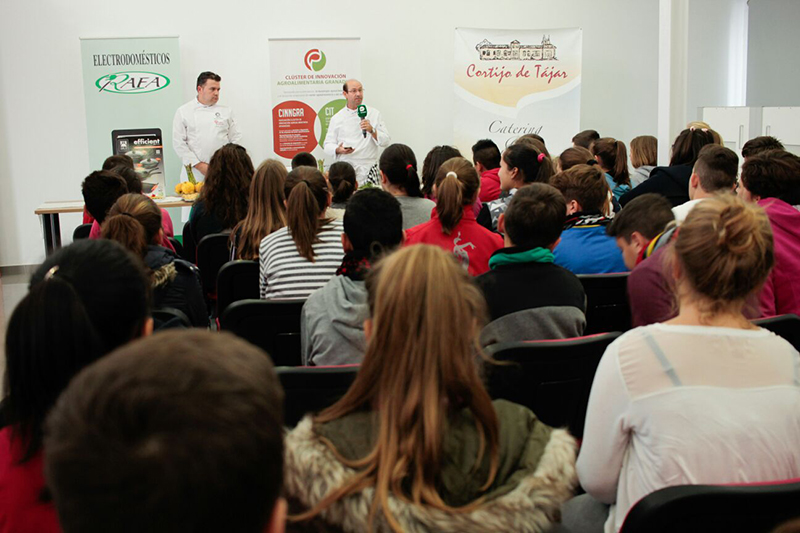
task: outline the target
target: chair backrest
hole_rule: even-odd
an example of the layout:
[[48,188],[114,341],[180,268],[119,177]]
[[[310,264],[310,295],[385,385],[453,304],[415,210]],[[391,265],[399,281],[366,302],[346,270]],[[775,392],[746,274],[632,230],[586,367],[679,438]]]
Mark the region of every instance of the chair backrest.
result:
[[545,423],[554,427],[568,427],[572,434],[578,438],[582,437],[589,395],[597,366],[606,348],[621,333],[613,332],[569,339],[559,340],[504,343],[489,346],[487,350],[495,360],[509,363],[500,365],[486,364],[486,374],[489,393],[493,399],[505,399],[528,407]]
[[229,251],[228,247],[230,232],[207,235],[201,239],[197,247],[197,265],[200,270],[202,287],[205,294],[212,299],[216,299],[216,286],[217,276],[221,268],[229,259]]
[[275,366],[301,366],[300,319],[302,307],[306,300],[256,300],[250,299],[231,303],[220,318],[220,329],[229,331],[263,349],[270,355]]
[[182,257],[186,260],[196,265],[197,259],[196,255],[197,249],[197,245],[191,233],[191,226],[188,220],[184,225],[182,231]]
[[90,234],[92,225],[91,222],[87,224],[82,224],[76,227],[73,232],[73,241],[84,239],[88,238]]
[[631,314],[627,291],[627,285],[628,273],[615,273],[611,274],[584,274],[578,276],[584,288],[587,297],[586,328],[584,332],[587,335],[603,332],[614,331],[624,332],[631,329]]
[[243,260],[226,262],[219,271],[217,278],[217,316],[221,316],[229,305],[234,302],[247,299],[259,299],[259,261]]
[[285,417],[284,424],[290,427],[295,426],[305,414],[318,412],[332,405],[344,395],[352,384],[359,369],[359,365],[345,365],[326,367],[280,367],[276,369],[280,381],[285,393],[284,408]]
[[184,256],[184,251],[182,243],[178,239],[174,237],[168,237],[168,240],[173,247],[178,257],[183,258]]
[[782,337],[795,347],[800,352],[800,317],[794,314],[785,314],[772,317],[753,320],[752,323],[766,329]]
[[191,322],[187,315],[182,311],[171,307],[163,307],[163,308],[152,310],[152,316],[154,323],[154,331],[177,328],[191,328],[192,326]]
[[683,533],[722,531],[729,533],[767,533],[783,522],[800,516],[800,482],[794,480],[784,483],[731,486],[689,485],[668,487],[649,494],[631,508],[619,533],[663,533],[679,531]]

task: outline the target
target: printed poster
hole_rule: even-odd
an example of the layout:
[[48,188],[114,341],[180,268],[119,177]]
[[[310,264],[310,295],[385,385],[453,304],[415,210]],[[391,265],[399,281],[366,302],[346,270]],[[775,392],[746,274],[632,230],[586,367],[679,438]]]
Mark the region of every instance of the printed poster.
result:
[[510,30],[457,28],[455,32],[454,83],[455,98],[454,113],[454,142],[463,154],[471,154],[471,146],[479,139],[492,139],[502,150],[522,134],[535,133],[543,137],[551,154],[556,155],[572,145],[571,138],[580,130],[580,110],[582,30],[578,28],[529,30]]
[[287,164],[298,152],[310,152],[328,168],[334,161],[324,161],[326,157],[322,148],[330,119],[347,104],[343,96],[343,84],[350,78],[360,78],[360,38],[343,38],[339,39],[269,39],[271,73],[273,138],[273,153]]

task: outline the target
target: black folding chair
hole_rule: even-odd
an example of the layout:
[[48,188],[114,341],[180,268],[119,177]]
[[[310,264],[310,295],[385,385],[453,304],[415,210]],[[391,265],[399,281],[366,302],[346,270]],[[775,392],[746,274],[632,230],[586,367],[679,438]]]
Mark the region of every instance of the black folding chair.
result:
[[254,300],[250,299],[231,303],[220,318],[220,329],[231,332],[266,351],[270,355],[275,366],[301,366],[300,316],[305,300]]
[[228,245],[230,236],[229,232],[208,235],[202,238],[197,247],[197,265],[200,270],[203,290],[209,301],[212,302],[216,300],[216,288],[217,276],[221,268],[229,259],[229,250]]
[[217,278],[217,316],[221,316],[229,305],[234,302],[247,299],[259,299],[259,261],[244,260],[228,261],[220,268]]
[[344,395],[352,384],[359,369],[359,365],[350,365],[323,367],[280,367],[276,369],[280,381],[285,393],[284,407],[285,417],[284,424],[290,427],[295,426],[307,413],[316,413],[332,405]]
[[781,483],[732,486],[688,485],[668,487],[649,494],[632,507],[625,519],[620,533],[703,533],[714,532],[737,533],[768,533],[781,523],[800,516],[800,479]]
[[488,390],[493,399],[505,399],[526,406],[532,410],[542,422],[554,427],[567,427],[576,438],[582,438],[589,395],[597,366],[607,346],[621,334],[614,332],[569,339],[505,343],[488,346],[487,351],[496,360],[508,364],[486,364]]
[[785,314],[772,317],[753,320],[752,323],[758,326],[771,331],[785,339],[800,352],[800,317],[794,314]]
[[584,288],[587,297],[586,326],[584,333],[587,335],[604,332],[615,331],[624,332],[631,329],[631,315],[630,306],[627,294],[627,285],[628,273],[613,273],[611,274],[586,274],[578,276]]
[[157,331],[168,329],[187,329],[192,327],[191,321],[183,311],[173,308],[168,307],[152,310],[152,316],[154,323],[154,330]]
[[73,232],[73,241],[84,239],[88,238],[90,234],[92,225],[91,222],[87,224],[82,224],[76,227]]

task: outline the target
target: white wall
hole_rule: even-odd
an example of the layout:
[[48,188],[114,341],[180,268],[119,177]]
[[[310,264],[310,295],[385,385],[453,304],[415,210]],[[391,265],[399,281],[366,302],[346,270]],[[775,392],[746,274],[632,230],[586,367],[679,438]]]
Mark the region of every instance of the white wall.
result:
[[[223,75],[222,102],[235,108],[244,132],[243,142],[256,163],[271,154],[268,38],[358,36],[362,38],[362,71],[367,103],[381,109],[394,140],[411,145],[420,160],[433,145],[452,142],[452,82],[453,32],[455,27],[528,28],[582,27],[584,47],[581,126],[627,141],[640,134],[655,134],[657,108],[658,0],[564,0],[557,2],[542,0],[457,0],[347,3],[318,0],[279,2],[274,0],[176,1],[136,6],[101,0],[31,0],[0,2],[0,232],[0,262],[1,266],[41,262],[44,253],[35,207],[47,200],[80,199],[80,183],[89,170],[80,57],[79,37],[180,35],[185,99],[193,97],[192,81],[200,70],[212,70]],[[64,237],[79,223],[79,216],[61,217]]]
[[797,54],[800,49],[800,32],[797,27],[800,22],[800,0],[749,0],[749,29],[747,67],[748,71],[747,92],[747,105],[780,107],[789,106],[800,106],[800,61]]

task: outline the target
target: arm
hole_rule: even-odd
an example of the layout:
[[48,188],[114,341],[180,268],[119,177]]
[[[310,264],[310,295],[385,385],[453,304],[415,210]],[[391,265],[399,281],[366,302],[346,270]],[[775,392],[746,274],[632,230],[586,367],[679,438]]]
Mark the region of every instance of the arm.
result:
[[240,139],[242,138],[242,134],[235,119],[233,111],[231,109],[228,121],[229,130],[228,128],[228,138],[230,143],[239,143]]
[[630,433],[625,418],[630,402],[620,371],[618,360],[618,339],[608,347],[599,364],[592,386],[586,417],[583,441],[577,463],[578,477],[583,488],[594,498],[604,503],[612,503],[616,501],[617,487],[622,467],[622,463],[628,447]]
[[301,356],[302,366],[310,366],[311,346],[311,340],[309,337],[307,307],[307,302],[303,306],[301,311],[300,324]]
[[194,152],[188,147],[188,129],[179,108],[175,114],[173,122],[173,147],[175,152],[181,159],[181,166],[190,165],[194,166],[201,162]]
[[375,118],[373,138],[380,147],[385,147],[389,146],[391,142],[391,138],[384,122],[380,113],[381,112],[377,112]]

